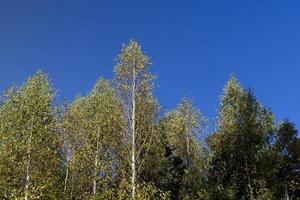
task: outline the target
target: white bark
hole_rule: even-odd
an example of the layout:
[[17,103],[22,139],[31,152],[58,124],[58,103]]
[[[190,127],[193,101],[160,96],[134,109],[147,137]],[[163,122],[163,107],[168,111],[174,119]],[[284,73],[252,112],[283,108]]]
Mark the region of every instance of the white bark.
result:
[[[95,171],[93,183],[93,194],[96,194],[97,183],[96,180],[96,171]],[[95,162],[95,166],[97,166],[98,162],[96,157]]]
[[94,173],[93,188],[93,194],[96,194],[97,186],[97,180],[96,182],[97,174],[98,162],[99,146],[99,130],[97,131],[96,146],[95,160]]
[[189,139],[189,132],[187,132],[186,137],[187,153],[187,160],[188,162],[190,152],[190,148]]
[[28,200],[28,192],[29,188],[30,172],[30,168],[31,156],[29,153],[28,156],[26,170],[26,175],[25,190],[25,195],[24,199],[27,200]]
[[67,146],[66,148],[67,152],[66,154],[67,158],[67,162],[66,171],[64,185],[64,193],[66,192],[68,185],[69,174],[69,170],[70,160],[72,156],[70,155],[72,154],[71,151],[72,151],[70,146]]
[[69,171],[69,167],[67,166],[65,179],[64,186],[64,194],[66,192],[68,179]]
[[133,79],[132,96],[132,105],[131,122],[131,129],[132,147],[132,157],[131,161],[132,175],[131,179],[132,189],[132,196],[133,200],[135,198],[136,188],[136,154],[135,156],[136,150],[135,141],[136,137],[135,132],[135,110],[136,98],[135,94],[136,86],[136,75],[135,68],[133,68]]
[[28,143],[27,152],[27,157],[26,172],[26,176],[24,192],[24,199],[27,200],[28,200],[29,187],[30,175],[31,156],[31,146],[33,130],[33,123],[32,121],[31,127],[29,139]]

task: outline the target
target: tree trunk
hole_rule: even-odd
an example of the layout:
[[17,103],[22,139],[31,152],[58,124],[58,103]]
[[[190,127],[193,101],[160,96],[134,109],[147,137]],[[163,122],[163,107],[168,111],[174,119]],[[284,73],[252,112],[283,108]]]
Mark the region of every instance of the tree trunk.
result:
[[189,133],[187,133],[186,136],[186,146],[187,144],[186,149],[187,147],[186,158],[187,165],[189,168],[189,163],[190,165],[189,160],[190,149],[189,138]]
[[25,195],[24,199],[27,200],[28,200],[28,192],[29,188],[30,172],[30,168],[31,156],[29,152],[27,160],[26,172],[26,176],[25,189]]
[[246,171],[248,183],[249,197],[250,200],[252,200],[256,199],[254,196],[254,194],[251,181],[251,176],[249,170],[248,161],[246,156],[245,161]]
[[131,128],[132,146],[132,156],[131,161],[132,175],[131,179],[132,189],[132,196],[133,200],[135,198],[136,188],[136,157],[135,152],[136,154],[135,137],[135,105],[136,107],[135,102],[136,104],[135,90],[136,78],[135,69],[133,69],[133,80],[132,97],[132,105],[131,122]]
[[32,121],[31,127],[29,139],[28,143],[27,152],[27,158],[26,173],[26,177],[24,193],[24,199],[27,200],[28,200],[29,183],[30,179],[30,173],[31,157],[31,146],[33,130],[33,123]]
[[93,194],[96,194],[97,186],[97,180],[96,182],[97,175],[98,161],[99,145],[99,130],[97,131],[96,146],[95,160],[94,173],[93,188]]
[[64,193],[65,193],[67,188],[67,184],[69,173],[69,166],[67,166],[65,179],[64,186]]

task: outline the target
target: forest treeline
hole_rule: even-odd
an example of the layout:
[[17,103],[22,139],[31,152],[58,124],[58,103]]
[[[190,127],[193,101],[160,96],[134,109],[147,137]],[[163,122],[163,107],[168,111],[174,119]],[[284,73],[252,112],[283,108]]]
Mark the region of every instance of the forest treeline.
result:
[[255,97],[252,90],[241,86],[236,77],[232,76],[224,87],[220,100],[217,123],[205,140],[200,139],[207,130],[208,121],[194,105],[192,101],[185,97],[177,107],[166,112],[152,93],[155,83],[154,75],[150,72],[151,61],[136,41],[133,40],[123,47],[116,60],[113,80],[100,79],[86,96],[79,96],[72,102],[54,103],[55,91],[44,72],[38,72],[28,79],[20,86],[13,86],[6,90],[2,96],[0,106],[0,199],[21,199],[25,200],[42,199],[74,200],[79,199],[159,199],[186,200],[203,199],[220,200],[241,199],[254,200],[283,199],[287,200],[300,199],[300,141],[294,124],[286,119],[276,124],[272,111],[261,104]]

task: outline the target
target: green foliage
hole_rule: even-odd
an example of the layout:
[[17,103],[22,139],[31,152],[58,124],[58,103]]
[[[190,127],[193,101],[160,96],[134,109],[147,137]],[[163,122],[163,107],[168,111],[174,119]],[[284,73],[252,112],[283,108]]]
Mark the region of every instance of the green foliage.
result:
[[116,90],[124,112],[125,125],[126,139],[123,143],[127,150],[124,157],[129,161],[127,166],[124,166],[123,173],[131,183],[130,188],[132,198],[135,198],[135,194],[137,189],[137,185],[141,182],[140,179],[145,179],[149,176],[148,170],[151,164],[148,160],[153,160],[154,155],[158,153],[154,145],[157,140],[155,133],[155,124],[157,120],[157,115],[159,108],[158,104],[152,93],[152,87],[153,75],[149,72],[150,61],[149,57],[143,53],[140,46],[136,41],[132,40],[127,45],[123,47],[121,52],[117,59],[117,62],[115,68],[115,76],[114,81]]
[[214,153],[212,161],[212,168],[214,180],[215,183],[223,185],[225,187],[229,185],[235,188],[236,197],[239,198],[255,199],[258,197],[259,191],[263,186],[261,185],[262,177],[269,172],[261,165],[263,162],[269,150],[269,139],[274,130],[273,116],[271,112],[263,107],[255,98],[251,90],[247,90],[242,88],[235,77],[232,77],[229,81],[224,90],[219,111],[219,125],[216,133],[209,138],[209,144]]
[[139,189],[137,194],[136,199],[150,200],[154,200],[158,199],[162,200],[166,200],[170,199],[170,196],[168,192],[165,192],[156,187],[152,184],[150,183],[146,183],[148,184],[143,184],[139,186]]
[[300,176],[295,170],[293,166],[299,164],[300,158],[300,147],[299,138],[297,138],[297,131],[294,125],[287,120],[279,123],[275,136],[276,140],[274,145],[272,149],[272,158],[273,170],[269,179],[268,180],[268,184],[272,190],[274,196],[281,198],[287,198],[291,199],[295,196],[300,195]]
[[[9,89],[6,93],[6,98],[0,111],[0,130],[2,145],[0,146],[1,150],[0,168],[1,184],[1,194],[2,198],[9,197],[20,198],[24,196],[26,183],[28,186],[28,196],[31,198],[50,198],[48,199],[58,198],[60,194],[60,177],[61,173],[58,134],[55,130],[55,125],[52,99],[53,101],[54,93],[44,73],[38,72],[32,77],[28,79],[22,87]],[[25,180],[28,175],[29,180]]]
[[43,199],[96,200],[113,199],[130,200],[134,199],[149,200],[156,199],[169,200],[221,200],[246,199],[252,200],[300,199],[300,142],[295,125],[286,120],[275,126],[273,113],[258,102],[251,90],[242,87],[235,76],[232,76],[224,88],[220,104],[217,123],[213,133],[203,142],[203,137],[207,130],[207,120],[188,98],[184,98],[175,109],[165,112],[153,94],[154,77],[149,68],[151,64],[149,56],[145,55],[137,41],[132,40],[122,48],[114,70],[114,79],[111,81],[99,79],[92,90],[85,96],[78,97],[70,103],[61,103],[55,107],[54,102],[55,93],[45,73],[37,72],[20,86],[13,86],[6,90],[0,100],[0,199]]
[[164,150],[164,162],[162,167],[164,172],[163,178],[158,180],[162,183],[156,183],[162,185],[166,190],[171,192],[170,194],[172,199],[182,199],[188,196],[192,199],[198,197],[198,192],[203,192],[201,189],[204,184],[202,179],[205,163],[204,155],[200,147],[199,140],[200,135],[205,129],[206,120],[196,108],[192,105],[192,101],[184,98],[176,109],[166,114],[160,123],[160,130],[162,134],[162,143]]
[[68,188],[68,193],[83,198],[94,196],[94,194],[101,191],[107,193],[104,189],[109,187],[109,185],[113,185],[112,179],[117,178],[116,171],[118,166],[116,166],[120,159],[122,149],[120,145],[124,136],[123,127],[123,120],[121,106],[114,91],[106,80],[100,79],[95,85],[92,91],[85,97],[78,97],[69,107],[65,115],[64,125],[66,132],[66,140],[64,145],[67,146],[66,160],[67,168],[69,171],[69,177],[66,177],[66,188]]

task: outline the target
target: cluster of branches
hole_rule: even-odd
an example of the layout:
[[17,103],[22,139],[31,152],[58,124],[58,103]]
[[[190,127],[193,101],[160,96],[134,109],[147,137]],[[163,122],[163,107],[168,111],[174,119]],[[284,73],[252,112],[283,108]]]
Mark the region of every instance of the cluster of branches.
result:
[[122,50],[117,58],[113,80],[99,79],[92,90],[85,96],[77,97],[74,101],[57,105],[54,104],[55,93],[46,75],[39,71],[19,87],[13,86],[3,94],[0,105],[0,199],[7,199],[175,199],[300,199],[300,193],[300,140],[294,125],[288,121],[279,122],[276,126],[271,110],[266,108],[258,102],[250,89],[244,89],[233,75],[224,88],[219,109],[219,117],[214,131],[205,140],[201,140],[208,130],[207,120],[188,98],[183,98],[181,103],[173,110],[165,112],[153,95],[154,77],[149,70],[151,62],[136,41],[130,41]]

